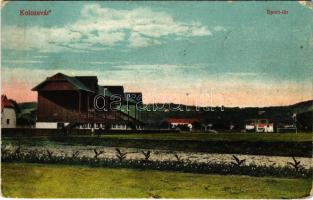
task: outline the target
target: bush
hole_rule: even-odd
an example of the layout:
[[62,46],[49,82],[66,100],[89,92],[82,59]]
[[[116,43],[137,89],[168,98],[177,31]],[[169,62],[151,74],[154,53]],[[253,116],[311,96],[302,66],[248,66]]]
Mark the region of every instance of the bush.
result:
[[141,152],[144,156],[145,157],[145,161],[148,161],[150,157],[151,153],[151,151],[146,151],[148,152],[142,151]]
[[94,157],[95,159],[99,158],[97,157],[105,152],[103,151],[97,151],[97,149],[94,149],[95,156]]
[[297,171],[301,168],[303,167],[299,164],[302,162],[296,160],[294,156],[292,156],[293,162],[294,163],[290,162],[286,163],[290,165]]
[[121,162],[126,159],[127,152],[123,152],[118,148],[116,148],[116,156],[119,160]]
[[243,163],[244,165],[245,159],[242,159],[242,160],[237,157],[238,156],[232,155],[232,157],[234,161],[230,163],[232,163],[234,165],[239,167],[239,165],[240,167]]

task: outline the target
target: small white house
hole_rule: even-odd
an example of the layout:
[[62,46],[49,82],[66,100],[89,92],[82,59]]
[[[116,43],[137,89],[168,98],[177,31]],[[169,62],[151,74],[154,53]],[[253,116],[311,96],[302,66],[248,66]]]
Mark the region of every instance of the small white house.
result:
[[274,132],[274,123],[272,122],[268,119],[250,119],[245,121],[245,130],[249,132],[263,132],[267,133],[270,132]]
[[196,119],[192,119],[180,118],[170,118],[165,121],[169,126],[169,128],[173,129],[174,128],[181,126],[185,126],[189,128],[190,131],[194,130],[194,124],[200,122]]
[[11,100],[8,99],[5,95],[1,95],[1,128],[16,128],[16,113],[14,107],[14,105]]

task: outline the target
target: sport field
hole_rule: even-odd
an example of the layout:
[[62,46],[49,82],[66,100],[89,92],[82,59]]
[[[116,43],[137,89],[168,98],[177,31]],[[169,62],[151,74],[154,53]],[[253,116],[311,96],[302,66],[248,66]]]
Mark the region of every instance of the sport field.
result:
[[53,165],[25,164],[16,164],[2,163],[2,192],[5,197],[48,198],[58,198],[62,197],[73,198],[78,197],[85,198],[89,197],[120,198],[126,197],[133,198],[147,198],[151,197],[158,198],[280,198],[298,198],[308,196],[312,185],[310,179],[289,179],[267,178],[260,178],[244,176],[227,176],[184,173],[164,172],[147,170],[143,171],[139,170],[98,168],[94,168]]
[[313,133],[297,133],[299,134],[293,133],[220,133],[216,134],[210,133],[164,133],[162,134],[120,134],[104,135],[103,137],[109,138],[130,139],[146,139],[169,140],[189,140],[212,141],[249,141],[253,142],[258,141],[275,141],[296,142],[313,141]]
[[[120,139],[137,139],[172,140],[179,140],[210,141],[233,141],[256,142],[309,142],[313,141],[313,133],[258,133],[216,133],[218,134],[210,133],[163,133],[145,134],[147,133],[139,134],[127,134],[120,132],[122,133],[109,134],[105,134],[99,137],[101,138]],[[8,142],[22,139],[22,141],[31,144],[40,144],[49,145],[53,140],[49,141],[49,138],[53,138],[55,137],[39,136],[34,137],[23,137],[25,138],[17,137],[3,137],[2,139],[6,142]],[[98,136],[85,135],[75,136],[73,134],[72,138],[81,138],[84,140],[90,138],[98,138]]]

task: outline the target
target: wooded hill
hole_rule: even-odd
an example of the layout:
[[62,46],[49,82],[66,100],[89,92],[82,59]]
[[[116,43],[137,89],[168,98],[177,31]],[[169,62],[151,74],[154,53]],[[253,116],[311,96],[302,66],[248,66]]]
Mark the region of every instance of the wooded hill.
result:
[[[169,118],[195,118],[205,124],[212,124],[212,129],[221,130],[229,130],[230,124],[234,125],[234,130],[239,131],[244,128],[244,124],[245,120],[258,118],[259,119],[265,118],[273,121],[275,126],[281,123],[287,122],[292,123],[293,121],[292,117],[295,112],[297,115],[297,123],[298,127],[301,131],[312,132],[313,100],[309,100],[292,105],[286,106],[258,107],[247,107],[243,108],[235,107],[217,107],[207,108],[199,107],[174,104],[154,104],[146,104],[143,106],[147,109],[141,112],[142,121],[146,124],[145,128],[167,128],[162,126],[164,121]],[[17,104],[19,108],[18,115],[18,123],[23,123],[21,125],[34,124],[36,120],[36,116],[37,102],[26,102]],[[177,111],[172,111],[174,107]]]

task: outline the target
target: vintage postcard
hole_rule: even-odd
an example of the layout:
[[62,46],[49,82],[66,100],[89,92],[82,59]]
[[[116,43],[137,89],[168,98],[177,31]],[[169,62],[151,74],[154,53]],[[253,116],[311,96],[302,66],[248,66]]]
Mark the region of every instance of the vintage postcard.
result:
[[313,1],[79,1],[1,1],[1,196],[8,198],[121,198],[262,199],[285,199],[310,198],[312,191],[313,58]]

